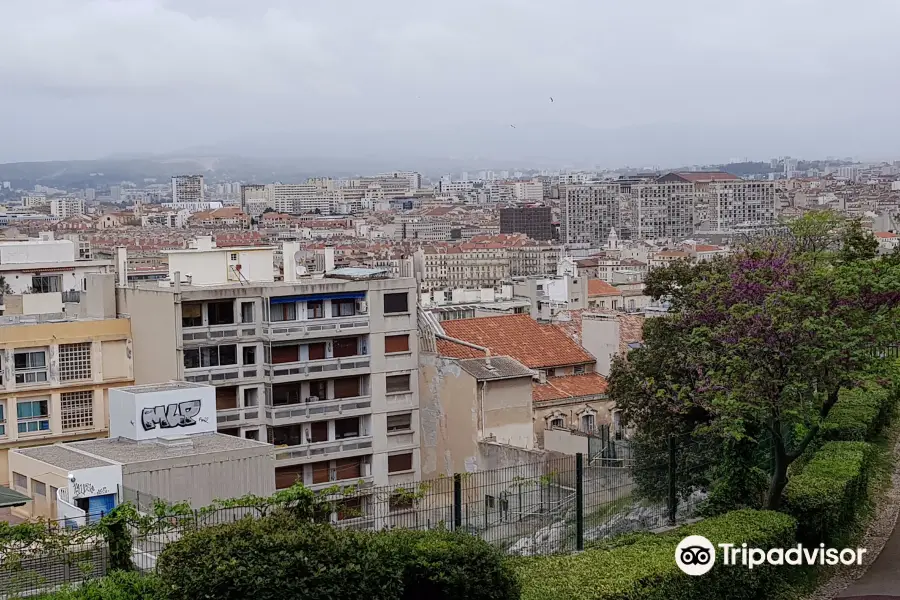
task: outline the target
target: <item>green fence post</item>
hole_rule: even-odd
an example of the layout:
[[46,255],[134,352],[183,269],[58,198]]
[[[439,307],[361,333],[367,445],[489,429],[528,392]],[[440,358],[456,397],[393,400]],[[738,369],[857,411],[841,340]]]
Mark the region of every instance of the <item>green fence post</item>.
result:
[[576,487],[576,550],[581,552],[584,548],[584,495],[583,482],[584,476],[583,453],[577,453],[575,465],[576,467],[576,479],[575,483]]
[[453,500],[454,530],[458,530],[462,525],[462,495],[461,474],[457,473],[454,476],[454,493]]

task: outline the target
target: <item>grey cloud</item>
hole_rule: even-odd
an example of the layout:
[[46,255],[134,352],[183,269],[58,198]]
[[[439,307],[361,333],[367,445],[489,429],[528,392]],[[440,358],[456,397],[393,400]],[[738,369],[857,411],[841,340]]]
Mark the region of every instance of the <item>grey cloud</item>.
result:
[[[0,42],[0,78],[8,92],[0,95],[0,110],[8,119],[0,146],[0,160],[84,157],[120,151],[164,151],[221,141],[266,137],[274,151],[310,151],[331,132],[351,144],[355,130],[382,136],[385,151],[480,154],[486,144],[512,159],[526,154],[619,163],[618,156],[646,155],[646,162],[700,160],[716,149],[734,148],[737,156],[810,151],[837,155],[848,144],[876,153],[895,150],[884,134],[899,128],[893,104],[900,87],[893,74],[900,41],[892,30],[900,17],[900,4],[892,0],[863,0],[851,6],[837,0],[760,0],[742,3],[707,0],[634,0],[627,2],[572,0],[458,0],[451,2],[400,0],[0,0],[5,26]],[[652,129],[697,132],[663,151],[644,142]],[[511,137],[510,121],[533,133]],[[880,124],[855,118],[860,114],[878,117]]]

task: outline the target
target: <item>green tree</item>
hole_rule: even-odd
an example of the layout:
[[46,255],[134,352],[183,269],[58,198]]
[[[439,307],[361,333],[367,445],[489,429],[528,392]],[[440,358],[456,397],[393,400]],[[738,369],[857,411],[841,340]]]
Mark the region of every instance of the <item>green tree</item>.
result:
[[[611,398],[623,404],[630,423],[652,432],[675,419],[685,431],[700,425],[692,415],[708,412],[707,430],[722,437],[759,444],[764,437],[772,468],[766,500],[767,508],[777,508],[790,466],[818,434],[820,426],[836,402],[840,388],[851,385],[855,377],[880,366],[872,348],[896,340],[898,309],[900,302],[900,269],[888,260],[843,260],[822,248],[817,234],[804,241],[770,239],[743,249],[727,259],[670,278],[679,282],[672,313],[648,327],[643,350],[629,357],[627,368],[618,361],[611,375]],[[648,408],[636,406],[642,396]],[[803,437],[793,435],[803,425]]]
[[5,279],[5,276],[0,276],[0,295],[12,295],[13,291],[11,287]]

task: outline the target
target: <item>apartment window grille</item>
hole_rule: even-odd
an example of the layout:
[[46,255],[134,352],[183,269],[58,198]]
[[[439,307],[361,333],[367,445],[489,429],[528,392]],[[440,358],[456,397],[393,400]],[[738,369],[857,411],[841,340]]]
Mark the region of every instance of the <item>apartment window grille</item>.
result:
[[63,392],[60,397],[61,405],[61,423],[63,431],[93,427],[94,423],[93,398],[93,391]]
[[91,379],[91,353],[92,343],[65,344],[59,345],[59,373],[60,381],[71,381]]
[[16,352],[14,356],[15,380],[16,384],[29,384],[44,383],[48,381],[48,376],[46,354],[46,350],[38,350],[34,351],[26,351]]
[[410,374],[405,374],[403,375],[394,375],[386,376],[386,393],[395,393],[410,392]]
[[48,275],[46,276],[33,276],[31,288],[32,293],[46,293],[61,292],[61,277],[57,275]]
[[17,425],[18,433],[25,434],[49,431],[49,400],[18,401],[17,405],[17,417],[18,421]]

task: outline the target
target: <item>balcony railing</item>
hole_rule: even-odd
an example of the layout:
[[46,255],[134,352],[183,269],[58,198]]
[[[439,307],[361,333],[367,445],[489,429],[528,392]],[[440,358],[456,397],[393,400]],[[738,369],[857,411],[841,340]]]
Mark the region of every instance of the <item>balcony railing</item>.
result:
[[208,367],[204,367],[186,370],[184,377],[185,380],[191,382],[206,382],[211,383],[229,381],[234,381],[239,379],[254,378],[259,376],[259,368],[254,365],[243,366],[235,365],[226,365],[228,366]]
[[272,407],[266,407],[265,412],[267,420],[272,421],[275,426],[287,422],[295,422],[307,419],[319,419],[325,417],[344,416],[355,416],[357,411],[370,412],[371,406],[371,396],[361,396],[357,397],[311,401],[293,405]]
[[276,449],[275,457],[277,461],[313,459],[318,460],[349,452],[365,453],[371,450],[373,443],[372,435],[365,435],[359,437],[286,447]]
[[259,407],[245,407],[241,408],[227,409],[217,411],[217,425],[223,425],[237,424],[244,422],[258,419],[262,409]]
[[342,371],[370,368],[370,355],[358,355],[348,357],[331,358],[309,361],[300,361],[266,366],[264,372],[266,376],[277,377],[294,377],[304,375],[317,375],[321,374],[332,375],[337,375]]
[[297,321],[271,322],[263,324],[263,333],[271,339],[282,339],[316,337],[326,337],[348,333],[360,333],[369,327],[369,314],[358,314],[353,316],[341,317],[335,317]]
[[258,337],[260,332],[259,328],[253,324],[235,324],[218,325],[183,328],[182,340],[186,342],[199,341],[214,341],[231,338],[249,338]]

